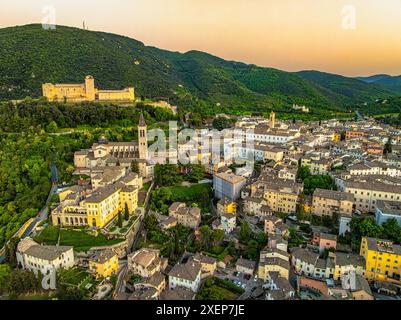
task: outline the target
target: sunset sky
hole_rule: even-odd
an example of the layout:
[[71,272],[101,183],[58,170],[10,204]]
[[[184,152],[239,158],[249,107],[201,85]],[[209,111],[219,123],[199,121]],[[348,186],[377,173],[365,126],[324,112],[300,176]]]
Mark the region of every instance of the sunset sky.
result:
[[[42,10],[49,5],[55,7],[56,17],[56,24],[81,27],[84,19],[90,30],[105,31],[129,36],[150,45],[170,50],[183,52],[194,49],[208,52],[229,60],[234,60],[291,71],[312,69],[354,76],[384,73],[395,75],[401,74],[401,0],[112,0],[1,0],[0,27],[4,27],[42,22],[45,15]],[[353,20],[353,7],[355,11],[355,20]]]

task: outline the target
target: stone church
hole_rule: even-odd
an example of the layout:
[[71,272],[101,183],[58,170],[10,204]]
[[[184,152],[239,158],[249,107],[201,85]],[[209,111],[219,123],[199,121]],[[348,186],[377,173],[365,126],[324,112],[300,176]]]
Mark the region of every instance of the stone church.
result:
[[154,171],[154,165],[150,163],[148,149],[147,126],[143,114],[141,113],[138,126],[138,142],[110,142],[106,139],[102,138],[89,149],[81,150],[74,153],[74,164],[76,168],[76,174],[85,174],[90,176],[92,173],[106,167],[114,167],[118,166],[127,167],[131,167],[133,162],[138,162],[139,174],[144,178],[152,178]]

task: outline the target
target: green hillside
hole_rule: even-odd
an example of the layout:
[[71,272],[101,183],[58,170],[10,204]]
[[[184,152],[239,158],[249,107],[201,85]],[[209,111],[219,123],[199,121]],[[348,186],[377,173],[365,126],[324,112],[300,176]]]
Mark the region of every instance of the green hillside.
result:
[[321,86],[344,97],[351,102],[363,102],[369,100],[374,96],[379,97],[384,97],[393,94],[393,92],[381,87],[374,84],[370,84],[359,80],[354,78],[350,78],[338,75],[316,71],[303,71],[296,73],[305,79],[306,79],[319,84]]
[[388,78],[376,81],[375,84],[385,87],[387,89],[398,93],[401,94],[401,76],[396,76],[392,77],[388,77]]
[[345,106],[352,106],[365,100],[389,96],[391,92],[383,88],[354,79],[320,73],[290,73],[270,68],[264,68],[237,62],[227,61],[202,52],[191,51],[184,54],[162,50],[146,46],[140,42],[123,36],[59,26],[54,30],[45,30],[39,25],[24,26],[0,29],[0,99],[20,99],[28,96],[37,97],[41,96],[41,84],[47,82],[57,82],[61,83],[82,82],[84,77],[89,74],[95,76],[97,88],[117,89],[131,85],[135,86],[137,95],[149,98],[166,98],[184,108],[202,110],[207,113],[221,112],[266,111],[273,109],[286,109],[293,103],[303,103],[318,111],[333,110],[345,110]]

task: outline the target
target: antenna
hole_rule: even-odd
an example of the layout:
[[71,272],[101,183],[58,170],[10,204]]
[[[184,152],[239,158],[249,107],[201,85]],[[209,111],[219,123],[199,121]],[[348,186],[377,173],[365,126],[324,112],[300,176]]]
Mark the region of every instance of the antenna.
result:
[[87,29],[85,27],[85,21],[83,21],[83,30]]

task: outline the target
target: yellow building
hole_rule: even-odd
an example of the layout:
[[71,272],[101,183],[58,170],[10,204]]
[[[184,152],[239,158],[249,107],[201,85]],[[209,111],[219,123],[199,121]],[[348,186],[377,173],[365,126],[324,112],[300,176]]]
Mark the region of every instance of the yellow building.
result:
[[261,251],[258,269],[258,278],[266,282],[269,272],[279,272],[280,276],[288,280],[289,278],[290,265],[289,260],[289,255],[287,252],[277,249],[266,248]]
[[366,263],[364,257],[356,254],[344,253],[338,252],[333,254],[334,258],[334,266],[335,264],[333,275],[333,280],[340,280],[343,276],[355,273],[356,275],[361,276],[365,276],[366,270],[365,271]]
[[298,183],[282,180],[284,181],[275,181],[270,183],[265,187],[264,194],[264,199],[272,211],[276,212],[291,213],[295,213],[296,211],[299,196],[303,190],[303,186]]
[[52,211],[52,221],[53,225],[60,225],[68,227],[82,227],[86,226],[100,228],[104,227],[121,212],[125,210],[125,204],[127,204],[129,212],[134,212],[138,206],[138,186],[126,184],[120,181],[115,184],[100,188],[86,199],[79,201],[79,195],[75,195],[79,202],[75,199],[71,200],[71,204],[65,200],[61,205]]
[[92,76],[86,76],[84,83],[78,84],[58,84],[46,83],[42,85],[43,96],[47,98],[51,102],[57,101],[60,102],[81,102],[106,101],[121,102],[119,101],[131,102],[135,100],[135,91],[133,87],[126,88],[122,90],[100,90],[95,88],[94,79]]
[[336,132],[333,134],[333,136],[332,141],[336,143],[341,141],[341,134]]
[[395,245],[392,241],[386,240],[381,240],[373,238],[363,237],[361,242],[360,255],[364,257],[366,261],[366,271],[365,276],[368,281],[374,281],[376,280],[401,284],[400,278],[401,276],[401,245]]
[[82,202],[87,209],[88,225],[92,227],[102,228],[106,225],[120,213],[125,209],[125,204],[127,203],[129,211],[131,212],[137,208],[138,198],[138,188],[135,186],[122,186],[119,184],[103,188]]
[[217,204],[217,210],[220,216],[221,215],[226,214],[230,214],[235,215],[237,210],[237,204],[234,202],[226,198],[222,198]]
[[94,273],[95,273],[97,278],[101,277],[106,278],[112,275],[117,273],[119,269],[119,264],[118,257],[115,253],[109,250],[96,254],[89,259],[89,270]]

